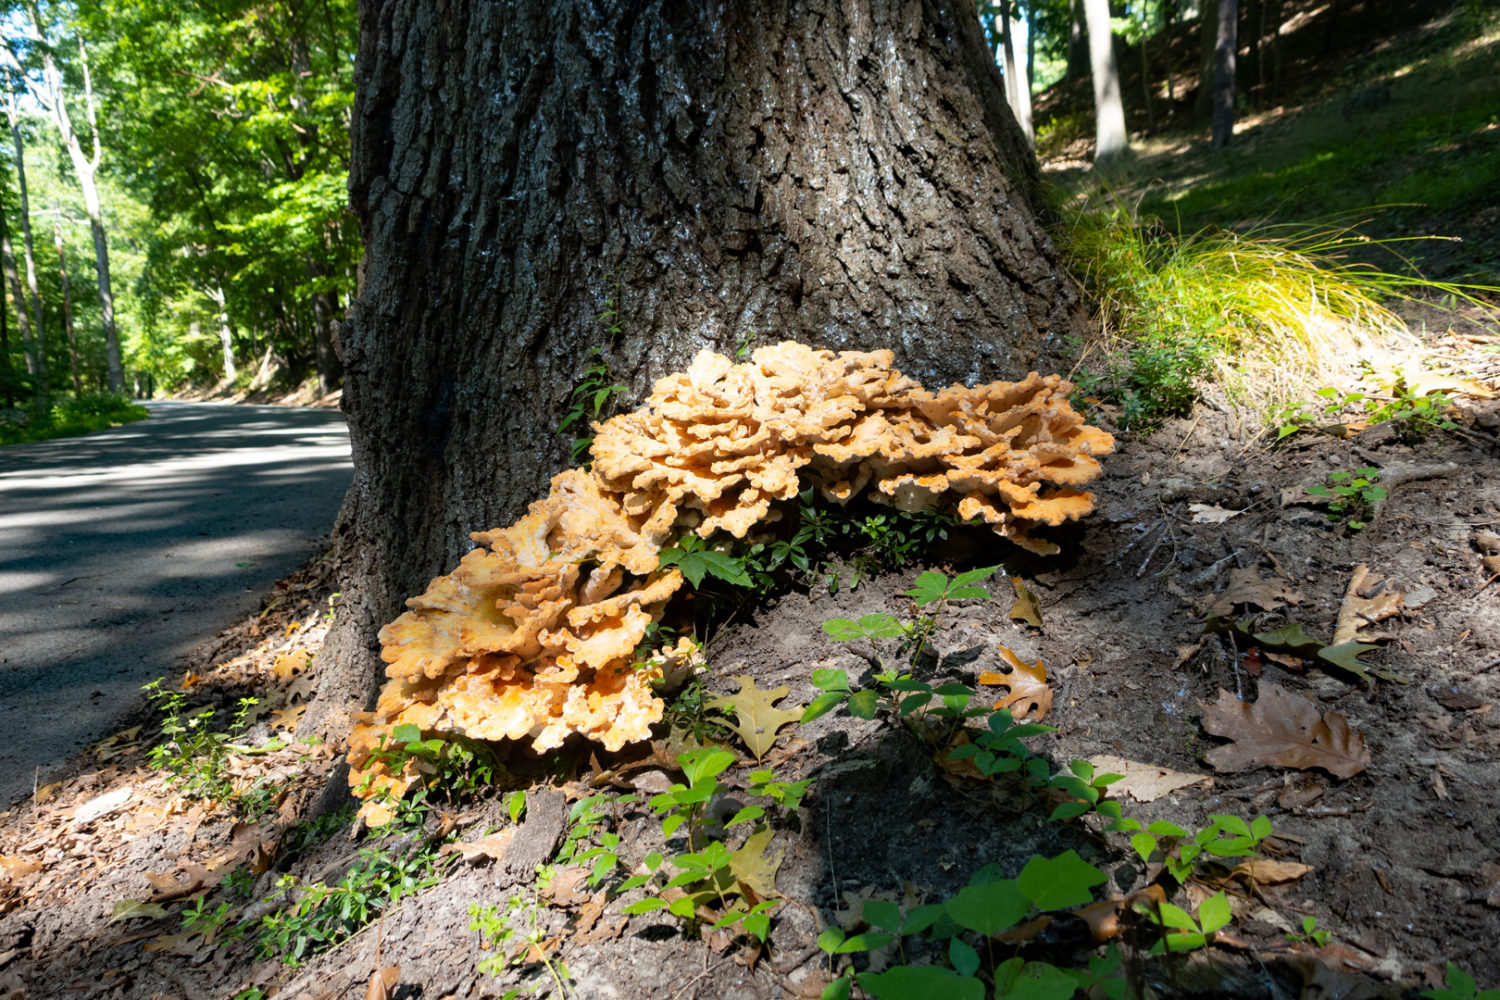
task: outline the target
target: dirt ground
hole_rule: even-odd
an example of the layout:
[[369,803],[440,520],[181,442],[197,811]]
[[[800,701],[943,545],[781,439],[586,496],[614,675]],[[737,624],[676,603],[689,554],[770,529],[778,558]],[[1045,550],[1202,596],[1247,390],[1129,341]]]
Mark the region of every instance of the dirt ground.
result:
[[[1209,408],[1121,446],[1105,463],[1097,513],[1057,536],[1062,554],[1033,558],[987,535],[955,537],[932,552],[933,567],[1001,564],[1036,592],[1040,627],[1011,618],[1014,593],[1001,575],[989,582],[994,599],[959,602],[949,613],[917,677],[983,687],[981,674],[1002,668],[997,646],[1045,666],[1054,702],[1044,721],[1057,730],[1029,741],[1056,772],[1073,759],[1109,756],[1202,778],[1167,794],[1120,795],[1125,815],[1198,829],[1213,813],[1272,819],[1268,856],[1308,867],[1298,878],[1231,883],[1236,919],[1219,945],[1181,962],[1146,958],[1140,933],[1120,938],[1133,976],[1160,996],[1388,996],[1437,985],[1448,960],[1488,985],[1500,983],[1500,648],[1500,546],[1500,443],[1495,401],[1465,399],[1459,430],[1407,443],[1386,423],[1340,437],[1307,431],[1272,449],[1253,425]],[[1095,822],[1051,823],[1014,781],[979,782],[940,765],[932,747],[885,717],[863,721],[842,710],[784,729],[765,760],[783,780],[813,779],[801,810],[773,822],[771,883],[779,900],[764,950],[719,932],[690,935],[662,912],[627,917],[609,888],[663,843],[659,819],[637,804],[606,809],[624,867],[595,892],[564,863],[540,886],[534,868],[554,856],[568,829],[568,805],[593,792],[655,794],[682,777],[640,748],[592,762],[586,747],[545,762],[513,761],[509,784],[528,788],[524,823],[500,858],[445,859],[440,881],[298,969],[254,954],[254,932],[235,938],[229,929],[286,905],[276,880],[336,881],[366,845],[351,838],[347,811],[319,833],[296,824],[327,780],[342,782],[333,748],[293,744],[270,755],[232,758],[241,777],[271,776],[280,792],[254,822],[185,796],[144,760],[156,727],[151,717],[83,754],[66,777],[0,817],[0,996],[179,998],[255,996],[360,997],[377,969],[399,965],[391,996],[503,997],[510,988],[551,989],[540,964],[521,964],[496,978],[477,969],[487,955],[468,908],[522,895],[550,957],[563,961],[579,998],[817,998],[829,972],[814,938],[831,923],[855,932],[862,900],[886,898],[906,907],[949,899],[989,862],[1012,875],[1027,858],[1073,850],[1111,875],[1095,898],[1127,896],[1160,874]],[[821,582],[780,592],[734,619],[709,645],[708,689],[731,694],[744,674],[762,688],[789,687],[783,707],[813,700],[812,670],[837,667],[867,685],[873,670],[867,647],[830,640],[822,623],[878,611],[909,617],[916,566],[829,591]],[[291,729],[314,684],[306,656],[322,641],[332,584],[326,560],[278,586],[261,613],[205,646],[186,692],[226,707],[247,690],[264,700],[244,746]],[[1349,777],[1283,765],[1220,771],[1204,758],[1230,741],[1204,731],[1203,716],[1224,691],[1254,704],[1272,684],[1344,718],[1369,749],[1368,765]],[[1359,636],[1372,638],[1369,680],[1249,635],[1296,623],[1327,643],[1361,573]],[[1347,532],[1305,488],[1335,471],[1377,466],[1391,489],[1362,531]],[[502,793],[430,817],[430,835],[470,843],[510,826]],[[1066,922],[1018,947],[1026,956],[1079,965],[1096,946]],[[1493,340],[1472,333],[1428,346],[1463,354],[1482,376]],[[185,910],[227,903],[230,920],[216,931],[183,922]],[[1333,936],[1325,949],[1288,941],[1307,914]],[[943,962],[918,938],[907,939],[907,962]],[[1238,633],[1204,631],[1209,616],[1245,623]],[[241,867],[260,873],[251,886],[232,887],[225,874]],[[744,758],[723,779],[741,787],[755,760]],[[1187,906],[1206,895],[1193,885],[1172,897]]]

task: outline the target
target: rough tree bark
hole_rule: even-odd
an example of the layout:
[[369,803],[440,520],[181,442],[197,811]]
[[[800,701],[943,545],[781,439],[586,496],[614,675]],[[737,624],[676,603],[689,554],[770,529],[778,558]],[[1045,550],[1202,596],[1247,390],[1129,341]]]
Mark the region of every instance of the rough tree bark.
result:
[[80,370],[75,327],[71,305],[70,282],[67,266],[62,233],[62,210],[60,204],[54,204],[55,216],[53,230],[54,246],[58,256],[60,287],[63,308],[64,330],[69,351],[70,371],[75,394],[81,396],[83,392]]
[[[375,632],[471,546],[468,532],[507,524],[544,493],[548,477],[568,463],[555,425],[591,347],[600,347],[636,403],[655,380],[707,346],[731,353],[741,338],[796,339],[835,349],[894,348],[900,368],[932,385],[1021,375],[1079,321],[1076,297],[1037,221],[1037,165],[1010,113],[972,3],[870,0],[689,4],[663,0],[497,4],[456,0],[362,0],[350,197],[364,236],[361,290],[345,338],[345,395],[356,473],[338,528],[347,573],[337,620],[319,663],[320,694],[303,725],[339,736],[380,678]],[[611,339],[596,317],[614,299],[624,329]]]

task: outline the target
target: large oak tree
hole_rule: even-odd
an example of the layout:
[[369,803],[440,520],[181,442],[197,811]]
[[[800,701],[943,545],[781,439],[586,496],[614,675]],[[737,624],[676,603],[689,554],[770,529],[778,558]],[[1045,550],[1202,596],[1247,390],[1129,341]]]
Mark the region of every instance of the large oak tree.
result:
[[[365,243],[361,291],[345,336],[346,394],[357,476],[340,517],[347,575],[339,618],[319,664],[323,687],[306,726],[339,733],[379,680],[376,630],[470,547],[469,532],[509,523],[567,461],[555,425],[592,348],[599,348],[634,400],[704,346],[730,352],[744,339],[794,339],[835,349],[894,348],[900,368],[932,385],[1021,375],[1078,322],[1076,298],[1038,222],[1038,168],[1005,103],[1002,83],[969,0],[719,0],[569,0],[533,4],[466,0],[361,0],[351,197]],[[617,335],[597,319],[609,307],[617,312]]]

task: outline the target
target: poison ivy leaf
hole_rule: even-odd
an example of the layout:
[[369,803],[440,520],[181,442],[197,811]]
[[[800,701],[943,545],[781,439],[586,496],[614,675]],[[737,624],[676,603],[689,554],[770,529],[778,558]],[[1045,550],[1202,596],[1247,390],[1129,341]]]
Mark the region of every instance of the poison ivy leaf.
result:
[[1202,932],[1206,935],[1210,935],[1228,925],[1232,918],[1232,908],[1224,892],[1220,891],[1200,904],[1198,914]]
[[956,971],[965,976],[972,976],[978,969],[980,962],[980,958],[977,951],[960,937],[952,937],[949,942],[948,954],[950,963]]
[[952,970],[935,966],[908,966],[902,965],[878,974],[862,973],[857,976],[860,986],[878,1000],[930,1000],[934,997],[942,997],[946,1000],[983,1000],[985,994],[983,982],[975,978],[957,975]]
[[825,621],[822,629],[837,641],[848,642],[863,639],[874,640],[899,637],[905,634],[906,630],[895,617],[887,613],[871,613],[861,617],[857,622],[846,618],[836,618]]
[[851,714],[859,718],[869,720],[875,718],[878,708],[878,692],[874,689],[867,689],[856,692],[849,698],[849,710]]
[[1015,883],[1022,894],[1042,910],[1056,910],[1092,902],[1091,888],[1106,881],[1108,877],[1096,867],[1082,860],[1075,851],[1069,850],[1051,859],[1034,856],[1027,862]]
[[1362,734],[1351,730],[1345,716],[1334,711],[1321,716],[1315,704],[1268,682],[1261,683],[1258,701],[1246,703],[1221,688],[1218,702],[1207,708],[1201,722],[1205,731],[1234,741],[1210,751],[1203,758],[1219,771],[1236,772],[1268,765],[1306,769],[1317,767],[1345,779],[1361,772],[1372,759]]
[[1011,668],[1003,673],[986,671],[979,674],[978,681],[981,685],[1010,687],[1010,692],[994,704],[995,709],[1010,709],[1014,719],[1022,719],[1034,711],[1036,719],[1043,718],[1051,708],[1053,696],[1047,681],[1046,671],[1040,659],[1034,664],[1027,664],[1006,647],[996,646],[1001,657]]
[[899,907],[894,903],[886,900],[876,899],[869,899],[864,901],[862,913],[863,919],[872,926],[893,932],[900,929],[901,921],[901,913]]
[[[1266,650],[1292,653],[1304,659],[1313,660],[1348,672],[1360,678],[1361,682],[1370,683],[1372,665],[1358,659],[1361,654],[1379,648],[1374,645],[1352,641],[1330,645],[1307,635],[1299,622],[1275,630],[1263,632],[1250,632],[1248,621],[1236,622],[1211,616],[1205,624],[1205,631],[1230,634],[1247,645],[1259,645]],[[1393,675],[1386,679],[1402,681]]]
[[968,885],[944,904],[947,914],[960,925],[991,937],[1013,926],[1030,910],[1031,903],[1014,880],[1004,879],[980,885]]
[[775,703],[787,695],[790,688],[784,685],[770,690],[758,689],[753,678],[747,675],[738,675],[734,679],[740,682],[740,691],[731,696],[713,695],[707,701],[708,707],[734,714],[737,723],[733,726],[757,761],[761,760],[775,742],[778,731],[782,726],[802,720],[804,710],[801,705],[783,709],[774,707]]

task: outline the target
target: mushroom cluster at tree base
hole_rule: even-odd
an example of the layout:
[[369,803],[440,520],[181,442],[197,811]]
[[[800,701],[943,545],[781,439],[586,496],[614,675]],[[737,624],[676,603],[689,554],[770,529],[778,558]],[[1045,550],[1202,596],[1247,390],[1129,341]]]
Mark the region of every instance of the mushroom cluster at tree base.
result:
[[686,370],[660,379],[645,407],[596,425],[592,469],[570,469],[553,478],[550,492],[511,527],[473,534],[477,545],[451,574],[439,577],[379,634],[388,677],[375,710],[358,718],[350,739],[351,784],[366,801],[360,815],[373,826],[389,817],[389,803],[418,779],[417,763],[387,753],[396,727],[413,724],[426,735],[456,734],[479,740],[529,740],[536,751],[550,750],[576,732],[613,750],[647,737],[665,707],[652,688],[667,674],[691,670],[697,653],[688,642],[638,658],[636,652],[682,582],[679,571],[659,567],[659,552],[686,533],[743,537],[809,484],[839,504],[861,495],[908,511],[945,506],[967,520],[984,519],[998,535],[1037,553],[1058,551],[1036,532],[1092,511],[1093,496],[1077,488],[1100,474],[1097,456],[1113,450],[1111,435],[1090,425],[1067,403],[1072,387],[1056,375],[930,392],[894,369],[891,351],[835,353],[786,342],[755,351],[747,364],[704,350]]

